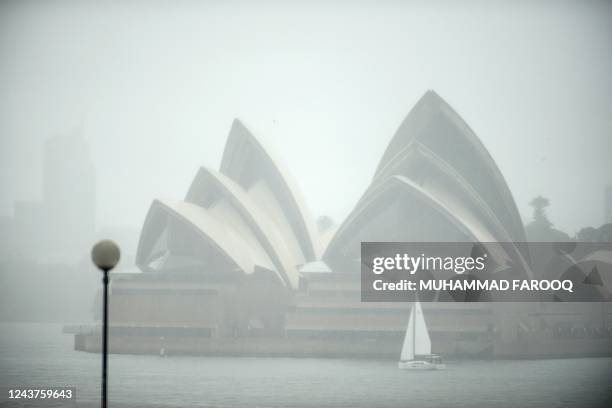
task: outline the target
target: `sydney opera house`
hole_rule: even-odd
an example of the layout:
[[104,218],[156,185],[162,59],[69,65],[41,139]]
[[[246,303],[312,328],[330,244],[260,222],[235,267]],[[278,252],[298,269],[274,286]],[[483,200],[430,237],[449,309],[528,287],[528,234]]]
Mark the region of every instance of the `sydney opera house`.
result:
[[[110,301],[111,351],[133,353],[174,353],[244,355],[397,357],[407,320],[410,303],[364,303],[360,301],[360,243],[365,241],[526,242],[523,224],[510,191],[493,158],[463,119],[433,91],[427,92],[414,106],[391,140],[378,165],[370,184],[345,220],[338,226],[317,224],[289,171],[239,120],[233,121],[219,169],[200,168],[183,199],[153,201],[142,229],[136,260],[141,273],[114,275]],[[545,307],[517,304],[510,307],[494,303],[429,303],[424,306],[436,352],[457,355],[505,355],[527,346],[515,346],[516,337],[541,323]],[[523,248],[513,246],[502,254],[530,275],[530,254]],[[95,335],[79,334],[75,340],[76,349],[95,350],[98,346]],[[535,346],[531,354],[564,352],[567,348],[554,338],[544,346]],[[595,353],[610,352],[610,342],[593,342],[581,348]],[[545,323],[554,327],[554,317]],[[558,309],[551,316],[564,315]]]

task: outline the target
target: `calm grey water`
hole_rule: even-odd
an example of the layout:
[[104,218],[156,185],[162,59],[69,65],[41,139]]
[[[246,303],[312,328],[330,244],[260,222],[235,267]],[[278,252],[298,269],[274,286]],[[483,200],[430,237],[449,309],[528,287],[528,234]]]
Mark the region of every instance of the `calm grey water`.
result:
[[[612,358],[521,361],[448,361],[447,370],[435,372],[408,372],[398,370],[394,361],[368,361],[312,359],[170,357],[113,355],[109,359],[110,377],[109,389],[111,406],[296,407],[447,407],[576,407],[611,406],[612,396]],[[27,324],[0,324],[0,389],[12,386],[76,386],[79,403],[88,406],[98,402],[99,393],[100,355],[72,351],[72,335],[62,334],[60,325]],[[0,399],[0,407],[9,406],[4,395]]]

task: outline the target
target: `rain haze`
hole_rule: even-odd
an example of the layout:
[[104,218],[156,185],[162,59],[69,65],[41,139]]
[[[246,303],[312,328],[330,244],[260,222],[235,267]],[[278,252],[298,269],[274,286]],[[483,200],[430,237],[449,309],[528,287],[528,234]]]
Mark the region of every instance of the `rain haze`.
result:
[[583,227],[603,224],[603,186],[612,183],[612,46],[612,5],[608,2],[563,3],[535,2],[473,2],[459,9],[448,3],[363,2],[349,5],[345,2],[282,3],[218,2],[199,3],[133,2],[2,2],[0,6],[0,184],[0,214],[12,215],[14,200],[37,200],[42,194],[42,145],[48,137],[77,131],[88,141],[96,176],[96,227],[140,226],[153,197],[182,198],[192,175],[201,165],[217,167],[233,117],[240,119],[278,152],[298,183],[313,216],[328,214],[338,223],[343,220],[367,186],[386,145],[407,113],[425,91],[432,88],[455,108],[484,143],[505,176],[525,223],[531,219],[530,199],[540,194],[550,199],[549,216],[554,225],[572,235]]
[[8,407],[31,391],[52,386],[56,401],[74,389],[79,408],[110,400],[112,406],[334,407],[420,406],[490,407],[611,407],[612,339],[612,1],[448,1],[0,1],[0,407]]

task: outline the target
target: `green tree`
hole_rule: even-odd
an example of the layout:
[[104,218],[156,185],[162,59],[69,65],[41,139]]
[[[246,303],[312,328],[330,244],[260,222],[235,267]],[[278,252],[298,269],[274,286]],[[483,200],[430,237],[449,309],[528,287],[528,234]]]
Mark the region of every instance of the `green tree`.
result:
[[547,218],[545,209],[550,205],[550,201],[546,198],[540,195],[531,200],[530,205],[534,208],[533,217],[533,222],[536,224],[545,225],[549,227],[553,225]]
[[571,241],[569,235],[552,227],[553,223],[548,219],[545,209],[550,205],[550,201],[546,198],[540,195],[532,200],[529,204],[534,208],[533,217],[533,221],[526,226],[525,229],[527,239],[532,242],[566,242]]

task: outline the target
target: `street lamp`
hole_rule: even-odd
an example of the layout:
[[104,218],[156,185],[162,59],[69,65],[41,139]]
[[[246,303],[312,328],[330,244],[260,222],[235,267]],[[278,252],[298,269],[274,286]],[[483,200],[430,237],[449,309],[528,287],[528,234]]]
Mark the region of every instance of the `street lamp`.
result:
[[93,263],[103,272],[103,314],[102,337],[102,376],[101,399],[101,408],[107,408],[107,353],[108,331],[108,293],[109,273],[116,265],[120,258],[120,250],[117,244],[110,240],[102,240],[93,247],[91,254]]

